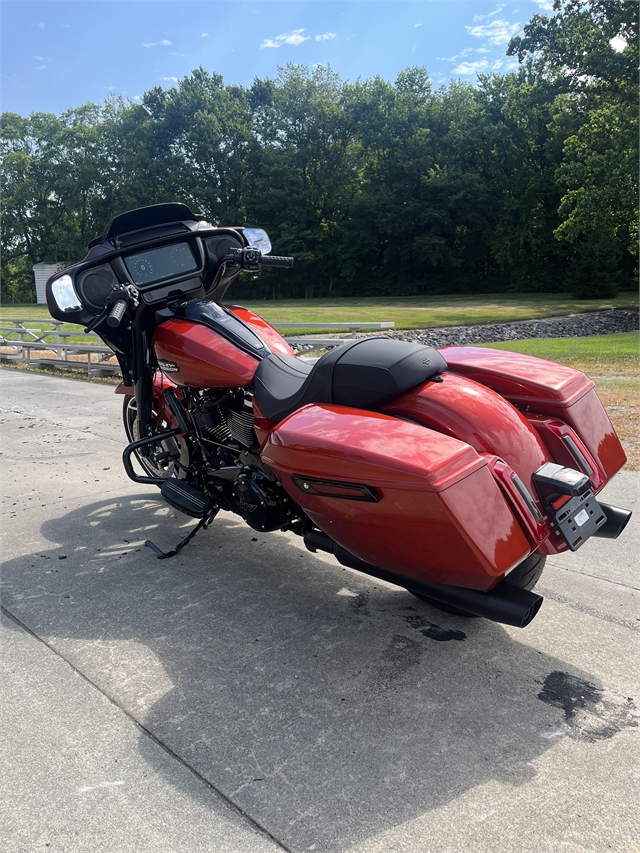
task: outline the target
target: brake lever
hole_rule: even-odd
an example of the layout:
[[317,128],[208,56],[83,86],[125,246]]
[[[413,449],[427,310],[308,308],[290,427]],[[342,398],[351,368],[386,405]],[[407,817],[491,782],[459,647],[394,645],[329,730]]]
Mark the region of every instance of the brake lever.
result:
[[111,308],[111,305],[109,305],[95,318],[84,328],[84,333],[87,334],[91,333],[97,326],[105,320]]

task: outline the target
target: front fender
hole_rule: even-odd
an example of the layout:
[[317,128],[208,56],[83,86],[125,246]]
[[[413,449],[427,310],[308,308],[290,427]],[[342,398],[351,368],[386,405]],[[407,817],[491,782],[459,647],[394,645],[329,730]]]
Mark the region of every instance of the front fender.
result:
[[[182,390],[166,376],[161,371],[157,371],[153,376],[152,396],[154,416],[159,423],[165,423],[171,428],[177,427],[177,423],[170,409],[166,404],[163,394],[164,391],[170,388],[174,389],[178,397],[182,399]],[[135,388],[134,384],[128,385],[121,381],[113,393],[126,396],[135,396]]]

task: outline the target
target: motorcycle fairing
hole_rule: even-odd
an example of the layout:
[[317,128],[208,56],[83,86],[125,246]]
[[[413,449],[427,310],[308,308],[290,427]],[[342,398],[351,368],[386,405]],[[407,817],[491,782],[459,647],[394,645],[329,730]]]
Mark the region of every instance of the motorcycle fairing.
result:
[[[489,469],[486,458],[465,442],[414,423],[387,414],[324,404],[310,404],[287,417],[271,431],[262,447],[262,459],[274,470],[286,490],[320,529],[358,558],[388,570],[423,579],[481,590],[489,589],[531,552],[531,546]],[[359,501],[308,493],[296,483],[295,476],[366,485],[378,495],[379,501]]]

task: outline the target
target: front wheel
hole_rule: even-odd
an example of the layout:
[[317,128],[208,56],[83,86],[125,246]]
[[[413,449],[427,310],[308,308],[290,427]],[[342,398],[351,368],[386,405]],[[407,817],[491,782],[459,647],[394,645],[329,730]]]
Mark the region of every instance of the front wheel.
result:
[[[173,477],[181,478],[180,467],[176,464],[176,460],[182,461],[184,466],[188,467],[188,460],[184,461],[180,458],[186,451],[186,446],[182,447],[175,438],[171,437],[155,444],[151,444],[134,451],[134,455],[146,473],[151,477],[166,479]],[[135,397],[127,395],[124,399],[123,406],[123,422],[128,441],[131,443],[139,439],[139,423],[137,419],[137,407]],[[158,433],[167,429],[169,425],[153,410],[154,428]]]
[[[546,556],[538,553],[533,553],[515,568],[505,579],[510,583],[523,589],[531,591],[539,580],[546,562]],[[474,614],[456,607],[433,599],[418,593],[412,592],[413,595],[437,609],[455,615],[470,618],[479,618]]]

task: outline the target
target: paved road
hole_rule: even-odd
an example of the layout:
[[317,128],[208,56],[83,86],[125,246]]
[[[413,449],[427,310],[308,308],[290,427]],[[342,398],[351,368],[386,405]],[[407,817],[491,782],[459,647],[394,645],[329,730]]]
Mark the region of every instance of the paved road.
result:
[[639,548],[638,475],[624,472],[607,488],[608,501],[637,510],[631,526],[617,543],[593,540],[578,553],[549,561],[539,586],[546,599],[539,617],[525,630],[449,616],[420,603],[403,591],[342,568],[325,555],[311,555],[289,534],[257,534],[226,514],[172,561],[157,561],[142,544],[147,537],[167,548],[178,540],[186,522],[158,501],[157,493],[127,481],[121,467],[120,401],[109,387],[0,369],[3,520],[2,727],[2,849],[16,853],[39,851],[167,853],[294,851],[373,853],[486,853],[639,851],[638,787],[639,621],[637,559]]

